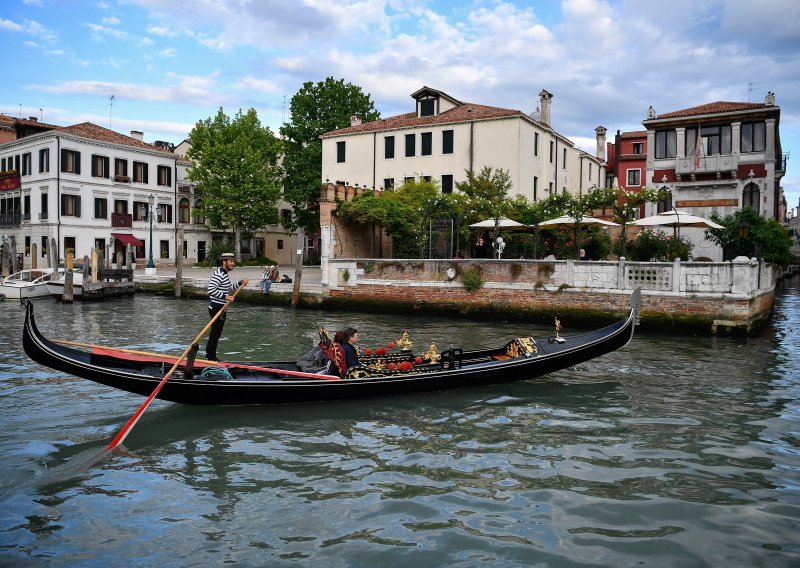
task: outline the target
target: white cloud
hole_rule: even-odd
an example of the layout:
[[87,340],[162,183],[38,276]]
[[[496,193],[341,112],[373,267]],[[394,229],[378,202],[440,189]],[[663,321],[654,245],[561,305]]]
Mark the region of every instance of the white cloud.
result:
[[177,49],[175,48],[168,48],[161,50],[158,54],[159,57],[164,58],[174,59],[175,58],[177,53]]
[[41,41],[52,43],[58,41],[58,36],[53,32],[42,25],[38,22],[33,20],[24,20],[20,23],[0,18],[0,28],[9,31],[26,34],[34,37]]
[[103,41],[108,37],[120,40],[126,40],[130,37],[125,31],[93,23],[87,22],[82,25],[89,29],[91,37],[94,41]]
[[282,94],[283,92],[281,85],[273,81],[266,79],[261,79],[249,76],[241,79],[234,84],[235,89],[245,91],[272,94]]
[[39,7],[43,6],[42,0],[23,0],[23,4],[25,5],[32,6],[39,6]]
[[116,17],[112,16],[113,17],[106,17],[101,19],[101,22],[107,25],[111,25],[112,26],[120,24],[120,19]]

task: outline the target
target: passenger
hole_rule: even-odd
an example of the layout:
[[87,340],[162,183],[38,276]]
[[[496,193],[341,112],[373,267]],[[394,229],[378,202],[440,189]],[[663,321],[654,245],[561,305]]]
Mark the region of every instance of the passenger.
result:
[[358,333],[356,329],[349,326],[343,333],[344,339],[343,345],[345,356],[345,361],[347,368],[360,365],[356,348],[356,344],[358,340]]
[[337,331],[332,342],[326,330],[323,326],[320,330],[320,341],[319,346],[327,358],[331,361],[333,366],[331,370],[341,378],[344,378],[348,367],[346,363],[346,359],[343,344],[345,341],[344,331]]

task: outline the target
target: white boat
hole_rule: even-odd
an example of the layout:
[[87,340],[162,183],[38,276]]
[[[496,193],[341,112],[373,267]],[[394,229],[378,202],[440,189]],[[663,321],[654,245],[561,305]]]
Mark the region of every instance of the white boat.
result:
[[59,274],[63,274],[63,268],[56,272],[50,268],[43,268],[41,269],[26,269],[12,274],[8,276],[0,282],[0,294],[5,295],[7,299],[14,299],[43,297],[49,295],[46,285],[48,281]]
[[[60,272],[58,278],[52,277],[46,284],[47,290],[51,296],[58,300],[62,299],[65,281],[65,272]],[[81,272],[73,271],[73,299],[76,300],[81,299],[83,287],[83,275]]]

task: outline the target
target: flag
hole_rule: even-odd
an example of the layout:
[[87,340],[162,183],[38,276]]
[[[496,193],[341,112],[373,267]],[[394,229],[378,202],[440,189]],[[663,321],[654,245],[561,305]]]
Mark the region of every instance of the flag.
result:
[[700,125],[698,123],[697,131],[697,135],[695,148],[694,163],[694,169],[696,170],[699,168],[700,162],[702,144],[701,131]]

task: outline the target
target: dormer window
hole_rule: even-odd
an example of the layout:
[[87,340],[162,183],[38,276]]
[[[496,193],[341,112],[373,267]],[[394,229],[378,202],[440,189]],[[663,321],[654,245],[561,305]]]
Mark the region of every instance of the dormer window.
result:
[[419,112],[419,116],[435,116],[435,107],[436,99],[427,99],[420,101],[419,105],[420,109]]

